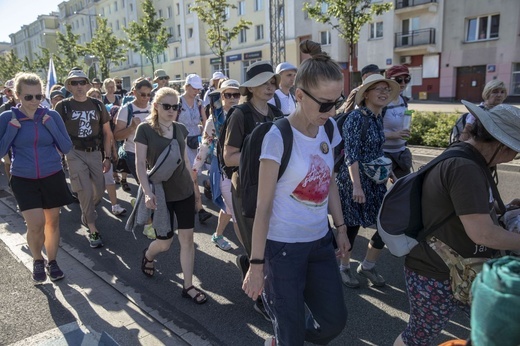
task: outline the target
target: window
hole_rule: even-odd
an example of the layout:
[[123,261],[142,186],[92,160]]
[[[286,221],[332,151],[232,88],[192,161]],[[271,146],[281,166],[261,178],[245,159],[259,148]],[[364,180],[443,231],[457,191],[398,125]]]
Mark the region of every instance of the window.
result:
[[265,0],[255,0],[255,11],[261,11],[263,8],[263,1]]
[[123,18],[123,27],[127,28],[125,27],[127,27],[127,23],[126,18]]
[[180,13],[180,4],[178,3],[176,3],[176,14],[179,15]]
[[172,16],[173,10],[171,6],[169,6],[167,12],[168,10],[168,17],[166,18],[171,18]]
[[264,29],[263,25],[256,25],[255,28],[256,36],[256,40],[262,40],[264,37]]
[[177,25],[177,36],[180,37],[181,35],[181,25]]
[[133,4],[132,3],[128,4],[130,5],[130,11],[133,12]]
[[121,0],[122,4],[122,8],[125,8],[125,0]]
[[193,28],[189,28],[188,31],[188,38],[192,38],[193,36]]
[[468,20],[467,33],[466,41],[469,42],[474,41],[491,39],[499,37],[499,27],[500,15],[488,15],[490,16],[485,16],[474,18]]
[[214,73],[215,72],[220,71],[224,73],[224,75],[228,76],[229,74],[229,63],[225,63],[224,67],[224,71],[223,72],[220,64],[216,64],[212,65],[212,69]]
[[512,82],[511,89],[511,94],[516,95],[520,95],[520,63],[514,63],[513,65]]
[[224,11],[225,15],[225,19],[228,20],[230,19],[230,8],[228,7],[226,7]]
[[187,4],[187,8],[186,13],[189,14],[191,13],[191,9],[189,8],[191,8],[191,4]]
[[245,14],[245,1],[239,1],[238,4],[238,9],[237,7],[238,13],[238,15],[241,16]]
[[378,22],[374,23],[370,23],[370,39],[382,38],[383,36],[383,22]]
[[168,30],[169,34],[173,37],[174,33],[174,31],[173,27],[169,27]]
[[320,43],[323,45],[330,45],[331,43],[331,35],[330,31],[324,31],[320,32]]
[[120,24],[119,20],[116,20],[116,30],[120,30]]
[[81,21],[81,25],[83,28],[84,24],[84,19],[82,16]]
[[179,58],[179,47],[175,47],[174,54],[175,58]]
[[321,6],[321,13],[324,14],[327,12],[329,6],[328,3],[322,3]]
[[114,11],[118,11],[118,5],[116,0],[114,3]]
[[158,12],[158,17],[161,18],[163,17],[163,13],[162,9],[159,9]]
[[239,35],[239,43],[244,43],[248,40],[247,39],[246,29],[241,29]]

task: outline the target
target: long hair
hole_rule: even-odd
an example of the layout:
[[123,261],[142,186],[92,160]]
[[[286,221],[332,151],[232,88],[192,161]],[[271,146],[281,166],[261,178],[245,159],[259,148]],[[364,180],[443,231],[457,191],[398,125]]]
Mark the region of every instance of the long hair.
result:
[[158,112],[155,106],[158,103],[166,96],[174,96],[179,102],[179,93],[175,90],[169,87],[164,87],[159,89],[156,93],[152,102],[151,114],[150,115],[149,122],[151,126],[156,132],[162,136],[163,132],[160,126],[158,118]]

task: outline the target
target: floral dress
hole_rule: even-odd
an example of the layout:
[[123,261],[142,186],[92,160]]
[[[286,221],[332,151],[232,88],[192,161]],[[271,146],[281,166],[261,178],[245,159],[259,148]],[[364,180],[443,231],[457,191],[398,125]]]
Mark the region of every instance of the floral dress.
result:
[[[362,188],[366,198],[366,203],[362,204],[353,201],[353,185],[348,168],[355,162],[366,163],[383,156],[383,152],[382,147],[385,140],[383,122],[382,116],[377,116],[366,107],[362,107],[349,114],[344,123],[341,131],[345,147],[345,163],[341,166],[338,174],[336,178],[345,222],[349,226],[355,226],[359,225],[367,227],[375,223],[379,209],[386,191],[386,184],[377,184],[364,173],[360,164],[359,166],[359,172]],[[366,132],[365,138],[362,138],[362,130],[365,116],[369,118],[369,125]]]

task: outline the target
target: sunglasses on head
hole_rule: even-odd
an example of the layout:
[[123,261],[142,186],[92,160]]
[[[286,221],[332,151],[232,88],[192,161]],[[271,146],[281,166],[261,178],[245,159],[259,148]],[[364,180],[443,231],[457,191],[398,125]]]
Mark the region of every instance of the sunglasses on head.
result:
[[399,76],[394,78],[395,81],[400,84],[400,83],[404,82],[406,84],[410,83],[411,79],[411,76],[405,76],[407,77],[401,76]]
[[150,93],[140,93],[140,96],[144,98],[145,97],[149,97],[147,98],[151,97],[151,94]]
[[34,95],[26,94],[28,95],[24,95],[24,97],[23,97],[25,101],[30,101],[34,99],[32,98],[34,98],[39,101],[41,101],[43,99],[43,95],[41,94]]
[[239,99],[241,95],[241,94],[237,92],[238,93],[223,93],[224,97],[227,99],[232,99],[230,98]]
[[79,85],[84,86],[88,83],[87,82],[86,80],[81,80],[79,81],[70,81],[70,85],[75,86]]
[[320,106],[319,111],[321,113],[325,113],[329,111],[333,108],[338,109],[342,106],[345,101],[345,96],[342,94],[336,101],[332,102],[321,102],[304,89],[300,88],[300,90],[301,90],[315,102]]
[[180,109],[181,105],[179,104],[173,104],[159,103],[157,104],[161,105],[164,110],[167,111],[171,109],[174,111],[176,111]]

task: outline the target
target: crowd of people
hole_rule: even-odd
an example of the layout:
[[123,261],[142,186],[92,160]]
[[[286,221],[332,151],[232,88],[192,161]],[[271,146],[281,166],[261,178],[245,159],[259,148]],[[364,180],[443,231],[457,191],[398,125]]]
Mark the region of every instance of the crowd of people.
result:
[[[384,287],[386,283],[375,266],[385,244],[377,231],[372,236],[364,258],[355,270],[351,268],[351,252],[360,227],[373,227],[388,186],[412,172],[412,155],[406,144],[410,135],[408,99],[403,93],[411,81],[410,70],[401,64],[384,70],[371,63],[361,70],[362,83],[345,97],[343,71],[316,42],[306,41],[299,46],[302,53],[311,56],[298,67],[285,61],[274,68],[267,60],[251,64],[242,83],[215,71],[206,91],[200,75],[186,75],[182,93],[170,87],[168,74],[162,69],[155,70],[153,78],[136,78],[129,93],[122,88],[122,78],[89,79],[81,69],[73,67],[62,85],[55,85],[46,99],[43,81],[34,73],[21,73],[5,83],[0,118],[0,151],[12,191],[27,225],[27,240],[33,259],[33,281],[61,280],[65,275],[56,261],[60,236],[59,220],[60,208],[77,200],[82,213],[80,221],[88,230],[88,242],[93,249],[104,245],[96,207],[107,190],[113,215],[122,216],[128,212],[118,202],[116,183],[134,197],[125,230],[142,229],[144,235],[153,240],[142,253],[140,269],[145,276],[154,277],[156,257],[171,248],[176,222],[184,283],[181,295],[199,305],[208,302],[207,294],[193,285],[195,216],[203,224],[213,215],[203,208],[198,181],[204,170],[209,178],[205,186],[218,210],[217,228],[208,240],[225,252],[233,247],[223,233],[230,221],[244,252],[235,259],[242,275],[244,292],[254,300],[254,309],[273,324],[274,335],[265,345],[327,344],[341,333],[348,321],[342,286],[360,288],[360,278],[365,278],[375,287]],[[425,175],[422,204],[435,213],[423,213],[425,227],[430,227],[449,217],[434,235],[464,257],[491,259],[501,250],[520,249],[520,235],[498,227],[496,202],[500,197],[490,193],[489,171],[499,163],[512,161],[520,150],[520,110],[503,104],[508,92],[501,81],[491,81],[484,88],[482,105],[465,104],[469,112],[461,141],[447,150],[465,150],[474,160],[463,157],[448,158]],[[410,319],[405,330],[396,339],[394,345],[432,345],[458,306],[469,312],[470,306],[457,300],[453,291],[450,267],[441,258],[430,241],[422,241],[406,257],[404,274],[410,305]],[[272,125],[261,142],[256,216],[244,216],[240,165],[244,141],[259,125],[285,118],[293,134],[288,165],[281,170],[284,153],[284,140],[281,128]],[[334,147],[341,146],[344,159],[335,173]],[[139,187],[133,192],[127,180],[130,174]],[[520,199],[508,204],[509,209],[520,207]],[[336,123],[337,114],[345,114],[344,121]]]

